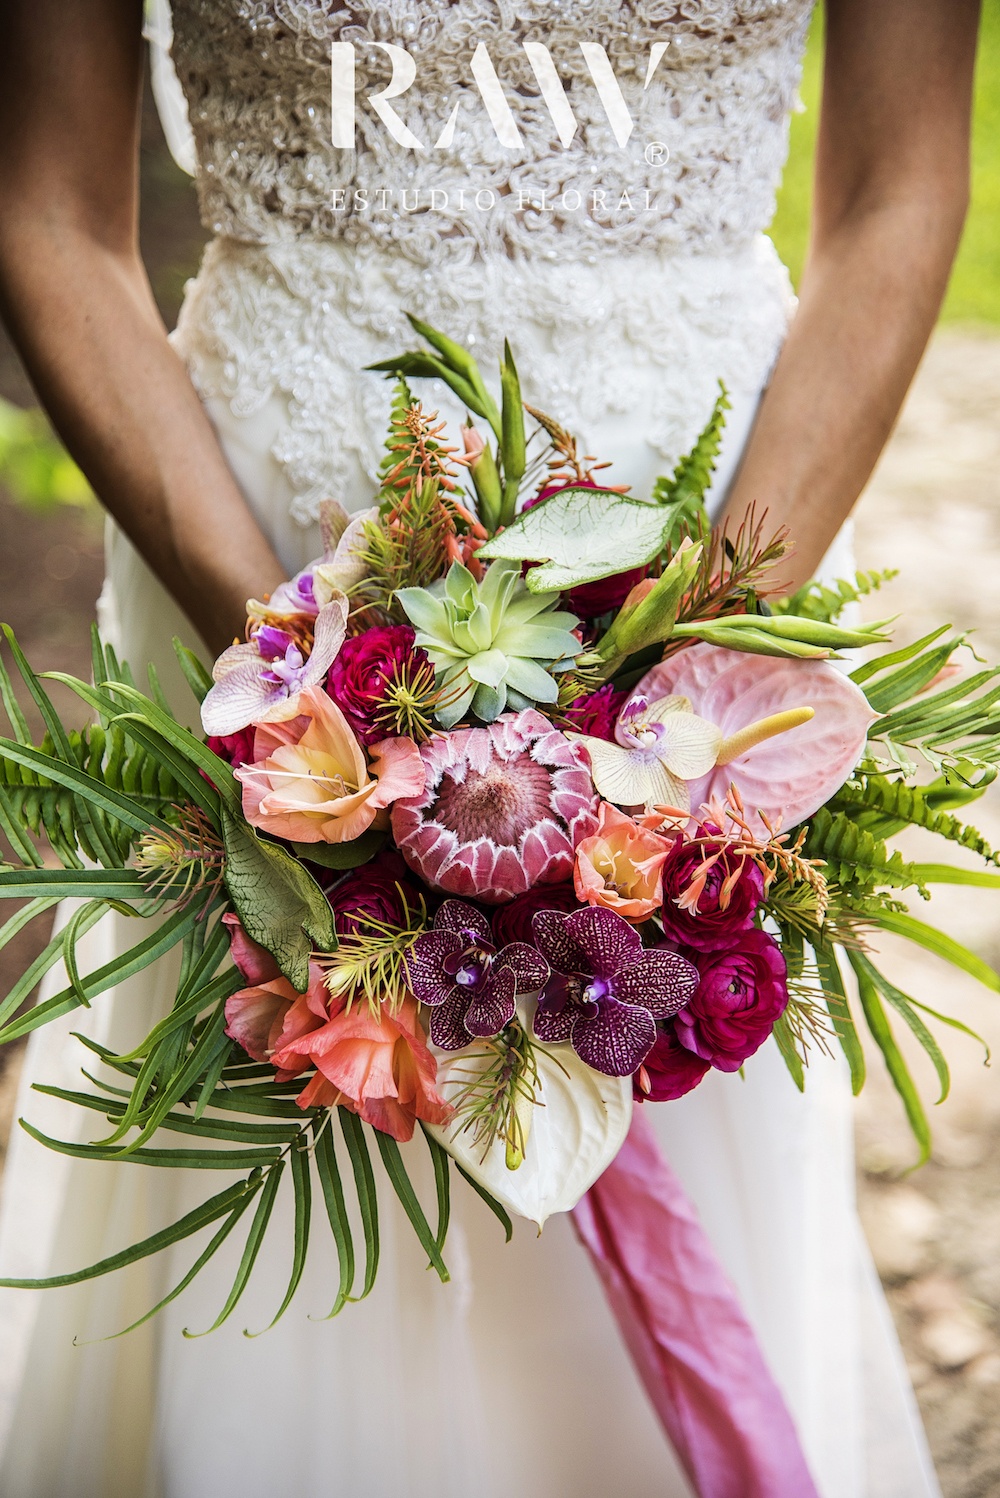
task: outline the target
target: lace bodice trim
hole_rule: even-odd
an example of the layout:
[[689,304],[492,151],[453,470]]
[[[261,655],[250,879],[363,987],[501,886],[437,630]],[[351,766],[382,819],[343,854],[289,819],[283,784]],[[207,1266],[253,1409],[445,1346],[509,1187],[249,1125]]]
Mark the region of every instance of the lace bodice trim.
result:
[[[469,258],[540,256],[592,259],[657,247],[719,253],[746,245],[769,223],[787,144],[787,119],[794,102],[811,0],[425,0],[419,7],[407,0],[328,0],[173,0],[173,59],[187,98],[196,149],[198,186],[205,223],[216,233],[264,245],[305,236],[400,249],[412,260],[429,264],[443,240],[456,241]],[[389,81],[390,58],[378,43],[404,47],[416,69],[415,82],[390,106],[423,149],[410,149],[396,141],[366,99]],[[332,45],[347,47],[355,68],[356,151],[332,145]],[[473,60],[481,43],[493,68],[519,144],[501,143],[473,74]],[[619,92],[626,116],[608,110],[596,84],[602,61],[586,49],[601,46],[614,79],[605,81],[605,100]],[[551,111],[539,81],[547,66],[538,45],[552,62]],[[625,145],[615,136],[618,131],[633,122]]]
[[[288,405],[272,453],[289,480],[293,518],[306,525],[329,494],[349,500],[360,470],[374,479],[386,427],[390,389],[382,377],[362,372],[366,365],[413,342],[402,308],[426,319],[474,349],[486,373],[496,370],[503,330],[514,339],[522,389],[583,439],[606,417],[643,411],[646,439],[669,467],[690,445],[711,411],[720,378],[733,391],[754,394],[763,386],[781,344],[793,302],[788,276],[768,240],[761,237],[743,251],[723,257],[640,254],[595,265],[538,261],[523,267],[503,257],[487,263],[455,253],[433,274],[406,256],[303,239],[264,248],[223,240],[213,242],[185,303],[175,341],[202,396],[226,398],[237,417],[254,418],[275,394]],[[449,408],[448,392],[421,383],[420,396],[432,407]]]

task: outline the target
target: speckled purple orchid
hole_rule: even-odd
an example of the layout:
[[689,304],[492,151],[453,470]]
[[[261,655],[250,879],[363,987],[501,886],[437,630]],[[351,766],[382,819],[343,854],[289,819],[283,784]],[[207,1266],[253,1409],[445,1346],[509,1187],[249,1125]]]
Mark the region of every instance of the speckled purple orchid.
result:
[[213,669],[214,684],[202,703],[202,721],[206,734],[218,736],[231,735],[253,723],[288,720],[296,715],[299,694],[305,688],[322,683],[345,638],[348,607],[346,598],[341,596],[324,606],[316,617],[311,649],[305,653],[301,634],[272,623],[258,626],[249,642],[232,646],[219,657]]
[[478,1038],[496,1037],[514,1017],[517,997],[540,990],[549,978],[549,965],[532,945],[516,941],[498,950],[493,943],[490,922],[473,906],[458,899],[448,899],[439,907],[432,930],[419,935],[404,959],[408,985],[418,1000],[431,1007],[430,1040],[442,1050],[459,1050]]
[[581,1059],[593,1069],[610,1076],[625,1077],[635,1072],[651,1049],[656,1037],[655,1018],[671,1018],[689,1002],[699,982],[698,969],[677,953],[663,949],[644,949],[639,933],[617,913],[602,907],[592,907],[569,914],[547,910],[537,912],[531,921],[535,944],[553,971],[540,996],[533,1024],[535,1036],[545,1043],[570,1042]]

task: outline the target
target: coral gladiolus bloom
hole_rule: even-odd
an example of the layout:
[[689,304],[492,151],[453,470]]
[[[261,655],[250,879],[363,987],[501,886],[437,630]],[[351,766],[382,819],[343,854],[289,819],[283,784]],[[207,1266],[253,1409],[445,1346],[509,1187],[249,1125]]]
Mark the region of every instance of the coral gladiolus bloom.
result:
[[655,832],[642,827],[632,818],[605,801],[600,806],[598,831],[592,836],[584,839],[577,845],[574,878],[577,899],[614,910],[625,919],[635,922],[644,921],[658,909],[662,898],[661,869],[671,849],[672,843]]
[[369,748],[371,766],[342,712],[320,687],[311,687],[300,693],[300,714],[290,722],[258,724],[255,742],[255,763],[236,772],[243,785],[243,808],[249,822],[275,836],[299,842],[351,842],[373,825],[387,824],[386,809],[397,799],[421,794],[425,783],[425,769],[416,745],[408,738],[391,738]]
[[274,1064],[290,1070],[308,1062],[316,1066],[317,1076],[297,1099],[302,1107],[341,1104],[360,1116],[362,1120],[404,1143],[412,1137],[417,1119],[433,1124],[447,1124],[454,1110],[436,1090],[436,1062],[426,1046],[415,999],[407,997],[395,1014],[385,1005],[376,1016],[366,1003],[358,1003],[333,1015],[324,1026],[293,1041],[272,1057]]

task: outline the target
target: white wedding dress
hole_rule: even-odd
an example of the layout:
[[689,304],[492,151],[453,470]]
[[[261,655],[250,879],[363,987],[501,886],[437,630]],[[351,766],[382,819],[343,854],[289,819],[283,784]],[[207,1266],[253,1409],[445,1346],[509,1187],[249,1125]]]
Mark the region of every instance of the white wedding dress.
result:
[[[525,394],[568,425],[639,494],[693,442],[724,379],[734,399],[716,493],[731,475],[794,307],[787,277],[763,231],[772,213],[812,0],[353,0],[348,12],[335,0],[175,0],[173,61],[187,100],[203,215],[215,233],[174,336],[248,500],[291,571],[317,552],[316,507],[329,494],[356,508],[370,502],[388,406],[387,384],[361,367],[412,344],[407,309],[471,346],[490,375],[504,334],[514,346]],[[522,1221],[510,1247],[478,1200],[456,1180],[447,1287],[430,1274],[390,1192],[384,1192],[382,1269],[373,1295],[326,1323],[336,1280],[319,1204],[306,1278],[282,1323],[254,1341],[280,1301],[291,1255],[288,1202],[238,1312],[220,1333],[193,1341],[223,1303],[241,1249],[230,1245],[182,1297],[136,1334],[104,1342],[178,1281],[201,1238],[122,1274],[63,1291],[0,1293],[0,1490],[5,1498],[245,1498],[304,1493],[372,1498],[610,1498],[669,1498],[689,1491],[625,1353],[596,1279],[566,1217],[551,1221],[539,1241]],[[714,1073],[688,1098],[647,1111],[741,1297],[794,1417],[822,1498],[932,1498],[938,1491],[889,1316],[859,1232],[854,1203],[850,1095],[841,1061],[817,1057],[801,1097],[769,1043],[738,1077]],[[83,1163],[49,1153],[15,1130],[7,1173],[0,1274],[36,1277],[76,1267],[127,1245],[219,1189],[219,1176]],[[76,1086],[84,1053],[69,1033],[78,1027],[119,1048],[137,1041],[173,995],[168,964],[32,1038],[24,1078]],[[102,627],[136,667],[154,659],[182,702],[168,641],[189,628],[122,536],[111,531]],[[395,105],[424,149],[402,147],[363,99],[389,76],[374,41],[403,45],[417,62],[416,83]],[[359,94],[356,152],[331,147],[330,43],[355,43]],[[562,146],[521,44],[547,45],[579,128]],[[580,43],[604,46],[635,128],[625,146],[617,143]],[[481,41],[500,76],[521,145],[501,144],[469,67]],[[17,1111],[59,1137],[95,1137],[94,1119],[25,1090]],[[182,155],[180,96],[160,68],[159,93]],[[90,938],[90,961],[122,936],[114,916]],[[419,385],[420,397],[457,417],[446,391]],[[455,102],[459,107],[451,144],[435,147]]]

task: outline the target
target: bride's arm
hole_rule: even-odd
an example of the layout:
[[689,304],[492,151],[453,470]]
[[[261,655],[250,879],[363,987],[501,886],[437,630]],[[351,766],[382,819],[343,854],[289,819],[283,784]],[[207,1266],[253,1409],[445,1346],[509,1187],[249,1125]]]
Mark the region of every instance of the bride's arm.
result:
[[827,0],[827,45],[811,245],[794,320],[725,510],[736,522],[750,507],[767,513],[767,530],[789,525],[796,546],[787,575],[795,586],[811,576],[864,486],[883,448],[937,316],[967,208],[970,102],[979,4],[973,0]]
[[8,0],[0,6],[0,294],[3,313],[42,400],[98,494],[213,648],[220,649],[242,630],[246,596],[272,588],[283,577],[281,566],[246,506],[182,364],[168,343],[139,255],[137,236],[138,115],[142,73],[142,0]]

